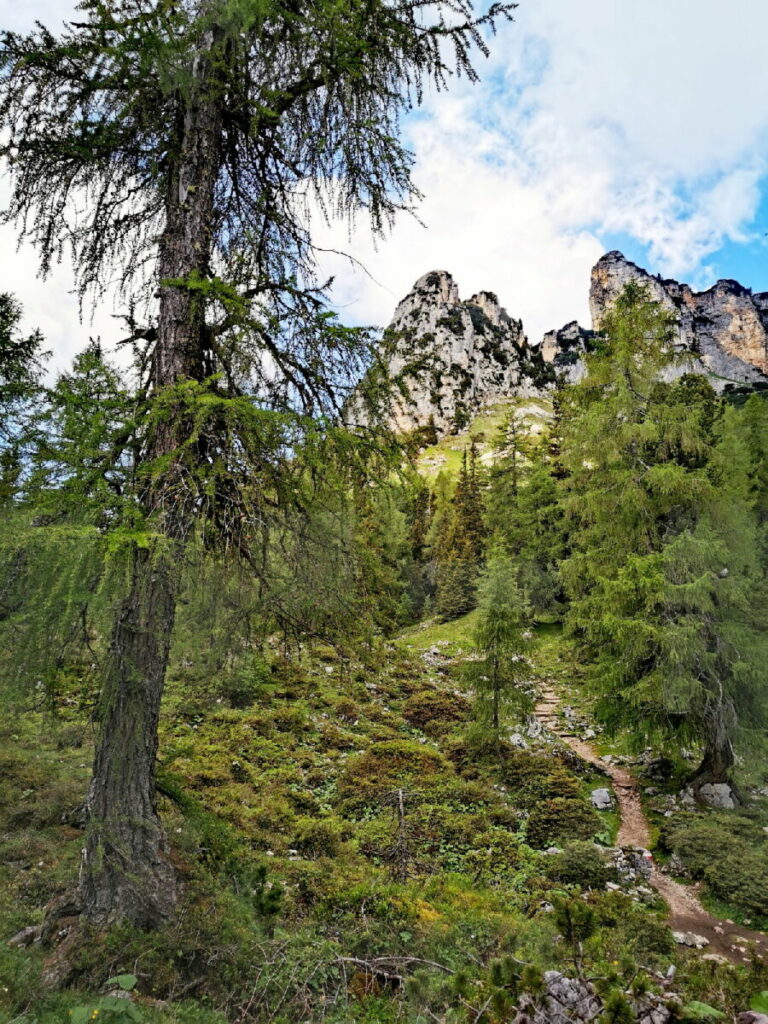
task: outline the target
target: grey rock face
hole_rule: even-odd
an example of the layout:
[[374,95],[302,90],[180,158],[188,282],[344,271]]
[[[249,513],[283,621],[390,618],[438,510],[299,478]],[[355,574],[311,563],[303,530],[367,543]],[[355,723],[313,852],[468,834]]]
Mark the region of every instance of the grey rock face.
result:
[[[592,985],[581,979],[568,977],[557,971],[551,970],[544,973],[544,993],[538,1001],[525,993],[520,1000],[511,1024],[593,1024],[603,1011],[604,1005]],[[630,1001],[636,1024],[666,1024],[672,1016],[664,998],[650,993]]]
[[647,851],[629,847],[613,848],[610,854],[611,860],[617,871],[620,881],[625,885],[635,884],[640,881],[646,881],[650,879],[653,870],[652,859],[646,855]]
[[399,304],[387,332],[392,349],[388,362],[390,378],[401,378],[408,393],[396,397],[390,425],[400,433],[427,426],[432,420],[439,436],[460,431],[485,406],[514,395],[533,396],[539,393],[536,376],[548,374],[539,352],[529,347],[521,322],[510,317],[491,292],[481,292],[462,302],[456,283],[447,271],[432,271],[419,279],[411,291]]
[[698,791],[699,800],[710,807],[721,809],[732,809],[736,807],[737,803],[732,788],[726,783],[708,783],[701,786]]
[[555,373],[569,383],[577,383],[584,375],[586,370],[583,358],[584,352],[589,351],[596,332],[581,327],[575,320],[560,329],[548,332],[543,338],[540,349],[543,360],[553,367]]
[[730,386],[768,384],[768,293],[754,293],[732,280],[722,280],[706,291],[697,294],[687,285],[652,275],[627,259],[619,252],[613,251],[602,257],[591,271],[590,306],[593,331],[587,331],[575,323],[547,335],[542,343],[542,357],[570,380],[578,380],[585,370],[578,354],[588,350],[590,342],[600,327],[606,312],[628,282],[635,281],[647,287],[651,297],[674,315],[678,321],[676,346],[691,356],[674,371],[674,375],[690,372],[707,373],[718,391]]
[[590,800],[593,806],[599,810],[609,810],[613,804],[613,798],[611,792],[605,788],[599,788],[592,791],[590,795]]

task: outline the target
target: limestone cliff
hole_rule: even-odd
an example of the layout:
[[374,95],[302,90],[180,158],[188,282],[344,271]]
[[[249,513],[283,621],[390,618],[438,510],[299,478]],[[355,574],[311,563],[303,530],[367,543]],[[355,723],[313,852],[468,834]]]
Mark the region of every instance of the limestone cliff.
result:
[[[718,390],[768,387],[768,293],[754,293],[734,281],[722,280],[706,291],[697,293],[686,284],[653,276],[615,251],[603,256],[592,270],[590,292],[591,330],[574,321],[545,335],[540,345],[529,346],[520,321],[511,318],[492,293],[484,291],[462,301],[456,283],[447,271],[433,271],[420,278],[396,309],[383,346],[387,375],[401,384],[390,415],[391,426],[401,433],[434,424],[438,437],[461,431],[485,407],[504,399],[538,396],[557,377],[575,383],[585,374],[584,353],[590,350],[607,310],[630,280],[646,285],[651,297],[674,314],[677,324],[676,345],[691,356],[670,373],[700,372],[708,375]],[[356,422],[365,422],[360,401],[354,400],[349,407]]]
[[450,274],[444,271],[433,271],[421,277],[398,306],[387,332],[391,353],[388,359],[388,370],[391,378],[401,378],[407,392],[396,399],[392,415],[392,426],[399,431],[409,431],[434,421],[438,436],[462,430],[482,408],[498,400],[536,389],[537,376],[547,372],[539,352],[529,347],[521,322],[510,317],[491,292],[482,292],[462,301],[457,286]]
[[[688,285],[651,275],[616,251],[604,255],[591,271],[590,306],[593,329],[599,330],[605,312],[630,280],[646,285],[651,297],[675,315],[677,322],[677,347],[691,354],[691,360],[678,371],[708,373],[718,391],[730,387],[768,383],[768,293],[754,293],[734,281],[721,280],[704,292],[695,292]],[[577,379],[584,370],[580,358],[592,335],[574,323],[559,331],[546,335],[541,347],[543,358],[570,379]]]
[[585,373],[586,368],[582,357],[585,351],[588,351],[596,332],[581,327],[575,320],[558,330],[554,330],[545,334],[540,346],[541,355],[544,362],[552,366],[558,377],[572,383],[577,383]]

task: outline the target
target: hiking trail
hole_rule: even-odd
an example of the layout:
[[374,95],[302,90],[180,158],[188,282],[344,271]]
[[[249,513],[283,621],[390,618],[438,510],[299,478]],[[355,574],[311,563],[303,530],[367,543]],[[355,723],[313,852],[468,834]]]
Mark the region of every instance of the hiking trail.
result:
[[[661,871],[654,864],[650,884],[666,902],[669,908],[668,925],[674,932],[690,932],[707,940],[707,945],[701,951],[704,955],[712,954],[736,963],[750,961],[749,945],[753,945],[761,958],[768,960],[768,936],[713,916],[701,904],[696,893],[696,887],[683,885]],[[650,845],[650,829],[642,805],[638,780],[625,767],[605,762],[590,744],[572,733],[569,727],[559,719],[560,698],[552,687],[545,685],[535,708],[535,713],[540,722],[585,761],[599,768],[610,777],[618,806],[621,822],[616,842],[618,846],[648,849]]]

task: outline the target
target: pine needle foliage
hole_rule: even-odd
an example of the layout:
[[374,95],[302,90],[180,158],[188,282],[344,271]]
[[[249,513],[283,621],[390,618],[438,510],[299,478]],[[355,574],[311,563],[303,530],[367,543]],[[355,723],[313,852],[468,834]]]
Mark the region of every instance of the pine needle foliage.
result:
[[10,504],[17,496],[22,485],[30,454],[39,436],[35,422],[43,396],[42,376],[46,354],[43,350],[43,337],[37,329],[25,337],[19,329],[23,310],[19,302],[10,293],[0,293],[0,507]]
[[499,744],[502,738],[506,715],[512,708],[519,712],[530,708],[530,700],[522,686],[530,671],[530,665],[525,655],[526,642],[523,634],[529,617],[529,610],[517,584],[515,568],[510,559],[500,552],[493,552],[478,583],[479,620],[474,637],[476,658],[467,663],[467,676],[476,694],[475,717],[481,732]]
[[670,316],[638,286],[628,285],[607,317],[601,341],[587,358],[588,375],[566,395],[570,410],[563,443],[563,461],[567,469],[565,508],[571,519],[571,552],[560,568],[571,600],[567,622],[589,662],[591,679],[599,694],[601,714],[609,724],[630,724],[639,742],[665,735],[702,743],[704,754],[697,783],[729,779],[740,725],[754,728],[764,715],[765,689],[759,667],[765,656],[765,640],[756,610],[764,607],[765,583],[757,555],[755,509],[749,490],[748,456],[735,411],[723,410],[707,380],[687,374],[668,384],[662,378],[677,365]]
[[484,518],[485,505],[483,490],[484,483],[479,472],[476,446],[473,441],[468,452],[464,450],[458,480],[447,511],[437,522],[434,550],[436,565],[436,588],[435,603],[438,614],[445,620],[454,619],[471,610],[476,605],[476,581],[482,565],[486,532]]
[[[311,241],[300,214],[310,199],[328,214],[347,216],[366,210],[377,232],[418,195],[410,179],[411,157],[398,140],[400,115],[421,98],[427,82],[443,89],[454,72],[476,80],[471,53],[488,54],[484,31],[508,16],[515,5],[496,3],[478,16],[467,1],[336,3],[320,0],[304,6],[272,0],[82,0],[78,17],[58,37],[40,24],[29,34],[6,32],[0,38],[0,120],[7,135],[0,150],[11,166],[15,189],[5,219],[19,221],[40,251],[45,272],[72,246],[82,291],[103,288],[115,271],[121,284],[129,290],[152,264],[167,212],[167,188],[194,188],[193,182],[173,181],[185,113],[197,102],[213,100],[218,108],[217,139],[208,157],[215,162],[215,254],[228,288],[245,287],[259,295],[270,293],[285,310],[296,296],[298,272],[310,255]],[[211,68],[205,96],[198,96],[193,56],[211,53]]]

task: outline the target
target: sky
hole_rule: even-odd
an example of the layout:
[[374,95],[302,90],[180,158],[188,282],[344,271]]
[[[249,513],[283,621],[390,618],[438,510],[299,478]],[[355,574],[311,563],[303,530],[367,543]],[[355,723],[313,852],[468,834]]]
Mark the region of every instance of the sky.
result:
[[[346,224],[317,225],[319,243],[348,251],[367,268],[365,274],[343,259],[328,257],[321,269],[336,276],[332,299],[346,323],[384,325],[416,279],[433,268],[451,271],[465,299],[478,290],[493,290],[512,316],[521,318],[531,341],[575,318],[588,325],[589,269],[604,252],[617,248],[645,268],[707,289],[720,277],[735,278],[756,290],[768,290],[768,77],[765,71],[764,41],[768,36],[768,5],[762,0],[608,0],[520,0],[513,24],[503,26],[491,44],[491,58],[478,60],[479,85],[456,79],[447,92],[427,94],[423,107],[403,122],[404,139],[415,154],[414,179],[424,196],[416,220],[404,214],[386,239],[374,241],[364,221],[351,234]],[[5,226],[0,228],[1,290],[15,292],[25,306],[26,323],[41,327],[60,367],[94,334],[109,344],[123,334],[108,300],[79,320],[71,267],[65,260],[45,283],[35,278],[35,255]],[[0,27],[23,30],[37,18],[53,28],[72,8],[67,0],[0,0]],[[0,205],[7,201],[7,181],[0,175]]]

